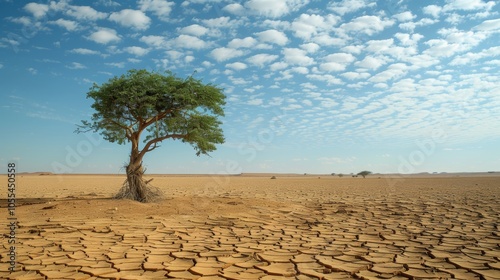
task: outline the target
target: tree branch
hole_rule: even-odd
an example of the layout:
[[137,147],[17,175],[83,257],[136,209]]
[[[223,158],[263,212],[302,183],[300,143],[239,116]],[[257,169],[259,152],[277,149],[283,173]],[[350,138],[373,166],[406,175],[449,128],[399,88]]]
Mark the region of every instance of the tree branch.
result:
[[141,157],[145,155],[146,153],[151,151],[157,148],[157,143],[164,141],[162,140],[171,139],[184,139],[188,136],[185,134],[170,134],[165,136],[156,138],[149,141],[148,142],[141,151],[140,154]]

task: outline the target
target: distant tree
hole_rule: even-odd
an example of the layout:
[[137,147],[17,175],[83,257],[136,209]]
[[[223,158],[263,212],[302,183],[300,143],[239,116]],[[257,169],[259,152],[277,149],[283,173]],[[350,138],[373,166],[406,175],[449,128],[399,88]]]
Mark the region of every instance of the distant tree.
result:
[[335,173],[331,173],[331,176],[335,176],[336,174]]
[[364,178],[368,175],[372,174],[372,172],[370,171],[362,171],[360,172],[356,175],[362,176]]
[[344,176],[342,173],[339,173],[338,175],[340,178]]
[[[224,116],[225,95],[222,93],[222,89],[210,84],[205,84],[191,76],[185,79],[178,78],[170,72],[161,73],[134,69],[119,77],[114,77],[101,85],[94,84],[87,94],[87,98],[92,98],[94,102],[91,107],[96,111],[92,116],[90,121],[83,120],[76,130],[77,133],[92,131],[100,133],[104,139],[112,143],[124,144],[130,142],[131,146],[129,161],[126,167],[127,179],[116,197],[131,199],[142,202],[152,201],[162,194],[158,189],[152,189],[148,182],[143,180],[144,169],[142,164],[145,154],[156,149],[162,141],[169,139],[181,141],[192,145],[198,156],[216,150],[216,145],[224,142],[223,132],[218,117]],[[141,139],[143,144],[141,148]]]

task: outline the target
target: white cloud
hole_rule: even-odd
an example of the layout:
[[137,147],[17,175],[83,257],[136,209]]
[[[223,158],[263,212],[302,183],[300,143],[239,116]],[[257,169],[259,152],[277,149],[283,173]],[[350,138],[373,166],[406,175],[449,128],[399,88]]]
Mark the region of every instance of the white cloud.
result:
[[24,10],[31,13],[34,17],[39,18],[45,16],[49,10],[49,6],[44,4],[40,4],[32,2],[33,3],[29,3],[24,6]]
[[284,55],[284,61],[288,63],[289,64],[295,65],[306,66],[314,64],[314,59],[308,56],[306,51],[301,49],[295,48],[286,48],[282,51]]
[[71,62],[73,63],[69,66],[67,66],[67,68],[75,70],[78,69],[84,69],[88,68],[84,65],[80,63],[75,62]]
[[392,39],[378,40],[371,40],[366,43],[366,45],[365,50],[370,52],[377,53],[381,53],[390,52],[390,49],[394,42],[394,39],[390,38]]
[[376,83],[380,83],[388,81],[392,79],[397,79],[403,76],[407,73],[407,68],[409,67],[405,64],[401,63],[396,63],[391,65],[390,65],[387,70],[380,72],[369,79],[370,82]]
[[469,11],[476,10],[491,10],[491,8],[495,6],[495,2],[493,1],[483,2],[483,0],[446,0],[447,3],[443,8],[444,11],[457,10]]
[[265,54],[257,54],[247,59],[247,61],[253,65],[263,68],[266,64],[270,63],[275,60],[279,58],[278,57],[277,55]]
[[27,69],[32,75],[36,75],[38,72],[39,71],[34,68],[31,67]]
[[201,36],[206,35],[209,30],[209,29],[200,25],[196,24],[192,24],[192,25],[187,26],[180,29],[180,33],[185,34],[196,36]]
[[262,32],[256,33],[256,34],[261,42],[267,42],[276,44],[282,46],[287,44],[288,40],[287,36],[282,32],[281,31],[273,30],[267,30]]
[[141,42],[143,42],[152,47],[159,48],[163,47],[165,44],[165,39],[163,36],[149,35],[147,36],[142,36],[140,39]]
[[228,43],[228,47],[231,48],[250,48],[254,46],[258,43],[257,40],[252,37],[247,37],[243,39],[239,39],[237,38],[232,40]]
[[346,44],[346,40],[343,38],[333,37],[327,34],[320,34],[311,39],[313,42],[323,46],[343,46]]
[[346,72],[341,74],[341,76],[345,78],[350,80],[365,79],[369,78],[371,76],[369,73],[363,72]]
[[399,24],[399,27],[404,30],[407,30],[413,32],[413,30],[417,27],[426,26],[434,24],[439,22],[439,20],[435,19],[426,18],[422,18],[422,19],[416,22],[414,22],[410,21]]
[[227,69],[228,68],[231,68],[235,70],[243,70],[247,68],[247,65],[244,63],[238,62],[234,62],[236,63],[226,64]]
[[251,105],[258,106],[263,104],[263,99],[255,98],[257,99],[251,99],[246,103],[249,105]]
[[174,50],[169,50],[167,52],[166,50],[166,54],[173,60],[176,61],[183,56],[183,52],[178,51]]
[[318,44],[314,43],[308,43],[300,45],[301,48],[305,50],[309,53],[313,53],[317,52],[320,48],[320,46]]
[[344,83],[339,79],[332,75],[328,74],[321,75],[319,74],[309,74],[306,76],[308,79],[315,80],[325,82],[329,85],[339,85]]
[[230,20],[230,17],[218,17],[220,18],[215,18],[203,20],[201,21],[207,26],[213,28],[223,28],[236,27],[237,23],[237,21],[235,20]]
[[324,59],[329,62],[336,62],[345,64],[349,64],[355,60],[355,58],[352,54],[348,53],[337,53],[333,54],[327,55]]
[[138,56],[142,56],[148,53],[149,51],[149,49],[141,48],[143,47],[133,46],[129,46],[131,47],[126,47],[124,50],[128,53]]
[[302,99],[302,103],[307,106],[312,106],[313,105],[312,101],[311,101],[307,99],[303,100]]
[[384,57],[379,57],[367,56],[362,60],[357,62],[354,64],[358,67],[367,69],[371,70],[375,70],[382,66],[386,64],[388,59]]
[[401,22],[405,22],[413,20],[413,19],[417,17],[410,12],[411,11],[407,11],[394,15],[393,17],[397,19],[397,20]]
[[299,67],[294,67],[290,69],[291,71],[295,73],[304,74],[304,75],[309,73],[309,69],[305,67],[301,66]]
[[117,12],[112,13],[109,17],[110,20],[118,23],[126,27],[130,27],[139,30],[143,30],[148,29],[149,25],[150,25],[151,19],[147,16],[141,10],[124,9],[123,11]]
[[217,48],[211,51],[211,54],[213,58],[219,62],[225,61],[233,58],[241,56],[245,54],[244,51],[236,49],[230,48],[220,47],[222,48]]
[[124,62],[120,62],[116,63],[105,63],[105,65],[106,65],[118,68],[124,68],[125,64]]
[[401,45],[406,46],[416,46],[419,40],[421,40],[424,36],[420,34],[416,33],[409,35],[411,34],[403,33],[397,33],[393,36],[395,37],[400,41]]
[[73,53],[85,55],[96,55],[101,53],[97,51],[84,48],[77,48],[72,50],[71,49],[71,53]]
[[306,40],[309,40],[320,32],[324,32],[332,29],[337,23],[341,19],[337,16],[331,15],[326,16],[326,18],[320,15],[312,14],[314,15],[303,14],[292,22],[291,28],[294,32],[294,35],[299,38]]
[[297,10],[309,3],[309,0],[275,0],[271,1],[267,0],[250,0],[245,3],[245,7],[249,8],[253,13],[269,17],[274,17],[272,18],[280,17],[289,13]]
[[349,22],[350,23],[345,23],[340,26],[341,29],[347,32],[356,32],[363,33],[368,35],[372,35],[381,31],[390,26],[394,24],[394,20],[386,19],[382,20],[377,16],[362,16],[357,18],[356,18]]
[[489,57],[500,56],[500,47],[492,47],[488,49],[485,49],[482,51],[478,53],[472,53],[470,52],[466,54],[461,56],[457,56],[451,61],[450,65],[456,66],[457,65],[471,65],[474,63],[478,60]]
[[474,27],[473,30],[484,31],[500,31],[500,19],[495,19],[491,20],[486,20],[480,24]]
[[435,5],[429,5],[423,8],[424,15],[425,14],[427,14],[433,16],[434,18],[438,18],[442,10],[443,9],[439,6]]
[[164,20],[168,19],[169,16],[175,3],[164,0],[140,0],[138,3],[142,11],[149,11],[151,12],[160,19]]
[[29,17],[23,16],[22,17],[14,18],[11,19],[11,21],[17,23],[21,24],[25,26],[30,26],[32,23],[31,19]]
[[106,18],[108,14],[101,12],[97,11],[91,7],[87,6],[78,6],[68,5],[68,6],[64,8],[66,14],[75,18],[79,20],[86,21],[94,21]]
[[204,41],[196,37],[188,35],[182,34],[173,40],[173,42],[177,47],[191,49],[202,49],[208,47],[208,44]]
[[333,72],[344,71],[348,65],[352,63],[355,59],[355,58],[352,54],[348,53],[337,53],[333,54],[330,54],[323,59],[327,62],[320,64],[320,69],[324,71],[331,72]]
[[364,47],[361,45],[349,45],[351,46],[346,46],[340,49],[342,50],[342,51],[351,53],[356,54],[360,54],[362,51]]
[[104,28],[100,28],[99,30],[92,33],[89,37],[89,39],[97,43],[103,44],[107,44],[113,42],[118,42],[121,40],[114,29]]
[[273,71],[281,70],[287,68],[289,65],[287,63],[283,62],[276,62],[270,65],[270,70]]
[[73,31],[78,29],[78,23],[74,21],[62,19],[58,19],[58,20],[51,22],[52,23],[64,28],[68,31]]
[[320,64],[320,68],[322,71],[331,72],[335,72],[344,71],[346,67],[346,65],[340,63],[332,62],[325,62],[327,63],[322,63]]
[[246,11],[245,12],[245,8],[241,5],[237,3],[232,3],[234,4],[229,4],[225,6],[225,7],[221,10],[226,11],[235,15],[244,15]]
[[341,15],[343,15],[347,13],[351,13],[357,11],[361,9],[365,9],[367,8],[376,6],[376,3],[371,1],[372,0],[343,0],[340,2],[331,2],[331,4],[327,8]]

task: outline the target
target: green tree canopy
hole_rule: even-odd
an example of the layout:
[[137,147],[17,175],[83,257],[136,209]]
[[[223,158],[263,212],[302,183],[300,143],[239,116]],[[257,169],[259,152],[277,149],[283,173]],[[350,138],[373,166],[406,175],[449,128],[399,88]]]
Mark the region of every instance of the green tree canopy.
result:
[[359,175],[363,177],[364,178],[368,175],[372,174],[372,172],[370,171],[362,171],[357,174],[358,175]]
[[[131,143],[130,163],[127,167],[127,175],[134,174],[142,179],[142,160],[145,154],[159,147],[159,143],[167,139],[179,140],[192,145],[198,156],[202,154],[207,155],[216,149],[216,144],[224,144],[224,138],[219,117],[224,116],[225,96],[220,88],[211,84],[205,84],[191,76],[185,79],[181,79],[170,72],[161,73],[134,69],[121,76],[112,78],[107,82],[100,85],[94,84],[87,94],[87,98],[92,98],[94,102],[91,107],[95,110],[90,121],[84,119],[75,131],[80,132],[94,131],[101,134],[106,141],[120,144]],[[137,193],[132,198],[140,201],[146,199],[143,194]],[[134,185],[128,177],[128,183]],[[132,192],[137,187],[132,186]],[[141,139],[143,143],[141,148]]]

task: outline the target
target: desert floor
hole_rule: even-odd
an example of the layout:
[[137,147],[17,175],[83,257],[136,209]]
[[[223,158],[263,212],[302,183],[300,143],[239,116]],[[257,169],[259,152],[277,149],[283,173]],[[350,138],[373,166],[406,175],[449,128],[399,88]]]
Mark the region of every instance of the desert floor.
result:
[[398,178],[379,178],[374,175],[365,179],[327,176],[278,176],[274,180],[267,176],[146,176],[154,179],[151,183],[164,191],[166,199],[158,203],[143,204],[132,201],[111,199],[125,179],[120,175],[56,175],[42,176],[17,174],[17,205],[15,213],[19,227],[16,232],[16,272],[9,274],[8,253],[9,245],[6,176],[0,175],[1,186],[0,231],[2,235],[0,278],[7,279],[328,279],[500,279],[500,176],[461,176]]

